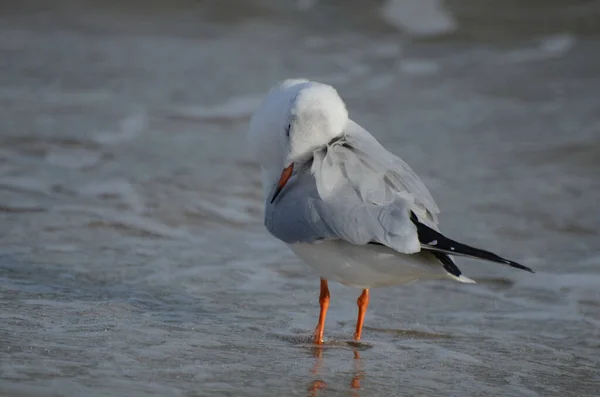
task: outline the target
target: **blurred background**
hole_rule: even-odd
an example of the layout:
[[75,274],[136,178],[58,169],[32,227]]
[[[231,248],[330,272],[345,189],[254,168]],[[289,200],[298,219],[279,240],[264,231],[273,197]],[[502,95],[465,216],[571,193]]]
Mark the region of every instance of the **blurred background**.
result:
[[[342,396],[411,395],[597,396],[600,389],[600,70],[600,0],[388,0],[50,1],[0,1],[0,396]],[[333,284],[324,350],[311,348],[309,341],[318,316],[318,277],[262,226],[262,191],[259,170],[246,149],[244,137],[249,117],[272,84],[289,77],[306,77],[334,85],[347,103],[351,117],[412,166],[429,187],[441,208],[442,230],[458,240],[495,251],[536,269],[535,276],[487,263],[458,260],[460,267],[477,285],[439,281],[373,290],[362,345],[350,346],[359,291]]]

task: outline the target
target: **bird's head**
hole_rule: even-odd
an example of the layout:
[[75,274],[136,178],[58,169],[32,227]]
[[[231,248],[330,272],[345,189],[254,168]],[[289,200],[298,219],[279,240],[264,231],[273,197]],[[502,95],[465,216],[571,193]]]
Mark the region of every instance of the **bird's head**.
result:
[[272,196],[273,200],[293,173],[294,164],[301,163],[311,158],[314,151],[326,145],[333,139],[342,135],[348,121],[348,114],[345,104],[334,88],[328,85],[300,79],[282,81],[270,91],[262,104],[253,115],[247,135],[251,150],[263,169],[263,173],[270,181],[262,180],[271,187],[277,181],[278,187]]

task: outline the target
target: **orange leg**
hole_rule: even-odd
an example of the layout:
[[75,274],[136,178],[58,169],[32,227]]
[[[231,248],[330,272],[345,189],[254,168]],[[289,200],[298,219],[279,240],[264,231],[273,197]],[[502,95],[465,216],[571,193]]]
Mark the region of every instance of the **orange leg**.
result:
[[354,339],[358,341],[361,337],[363,324],[364,323],[364,319],[369,302],[369,289],[363,289],[362,293],[357,300],[358,310],[358,315],[355,334],[354,335]]
[[326,279],[321,278],[320,293],[319,304],[320,302],[320,312],[319,321],[315,330],[314,337],[314,344],[322,344],[323,342],[324,327],[326,318],[327,311],[329,306],[330,299],[330,295],[328,287],[328,283]]

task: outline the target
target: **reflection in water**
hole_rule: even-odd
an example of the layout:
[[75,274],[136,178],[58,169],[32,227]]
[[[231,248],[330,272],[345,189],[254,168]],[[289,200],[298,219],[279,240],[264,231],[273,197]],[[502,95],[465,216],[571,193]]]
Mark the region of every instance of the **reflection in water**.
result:
[[[319,346],[313,346],[312,351],[313,355],[316,359],[311,372],[317,378],[310,383],[307,388],[309,397],[315,397],[319,395],[319,391],[327,389],[327,384],[323,379],[319,378],[320,372],[323,365],[323,347]],[[352,377],[349,386],[353,393],[349,394],[353,397],[357,397],[359,396],[358,392],[361,388],[360,382],[366,375],[362,368],[362,361],[358,350],[353,349],[353,366]]]
[[[320,346],[315,346],[311,348],[313,356],[316,358],[315,363],[311,371],[312,375],[318,376],[323,364],[323,357],[322,359],[323,352],[323,348]],[[308,389],[308,396],[313,397],[318,396],[319,390],[325,389],[327,386],[326,382],[321,379],[316,379],[309,384]]]
[[323,380],[317,379],[319,380],[315,380],[309,384],[308,391],[308,396],[310,397],[314,397],[318,396],[319,389],[320,390],[324,389],[328,386],[327,385]]
[[[355,391],[361,388],[360,384],[360,380],[364,379],[365,374],[362,370],[362,360],[360,359],[360,355],[358,351],[354,350],[353,373],[353,377],[350,383],[351,389]],[[358,393],[353,392],[350,396],[358,396]]]

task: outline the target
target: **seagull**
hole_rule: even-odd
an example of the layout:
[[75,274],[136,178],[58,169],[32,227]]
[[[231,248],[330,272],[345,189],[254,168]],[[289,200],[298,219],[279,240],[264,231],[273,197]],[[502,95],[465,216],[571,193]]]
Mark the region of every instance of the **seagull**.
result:
[[260,165],[265,203],[264,225],[270,234],[285,243],[302,260],[315,269],[320,276],[320,315],[314,334],[314,344],[322,344],[326,317],[330,299],[328,279],[363,290],[357,301],[358,311],[354,340],[360,340],[371,288],[404,284],[418,280],[449,279],[465,283],[475,283],[459,270],[452,257],[464,256],[502,264],[533,273],[530,268],[487,251],[454,241],[441,233],[438,224],[439,209],[426,186],[405,162],[387,150],[366,130],[350,118],[345,104],[333,86],[303,79],[287,79],[273,87],[252,117],[247,134],[248,147]]

